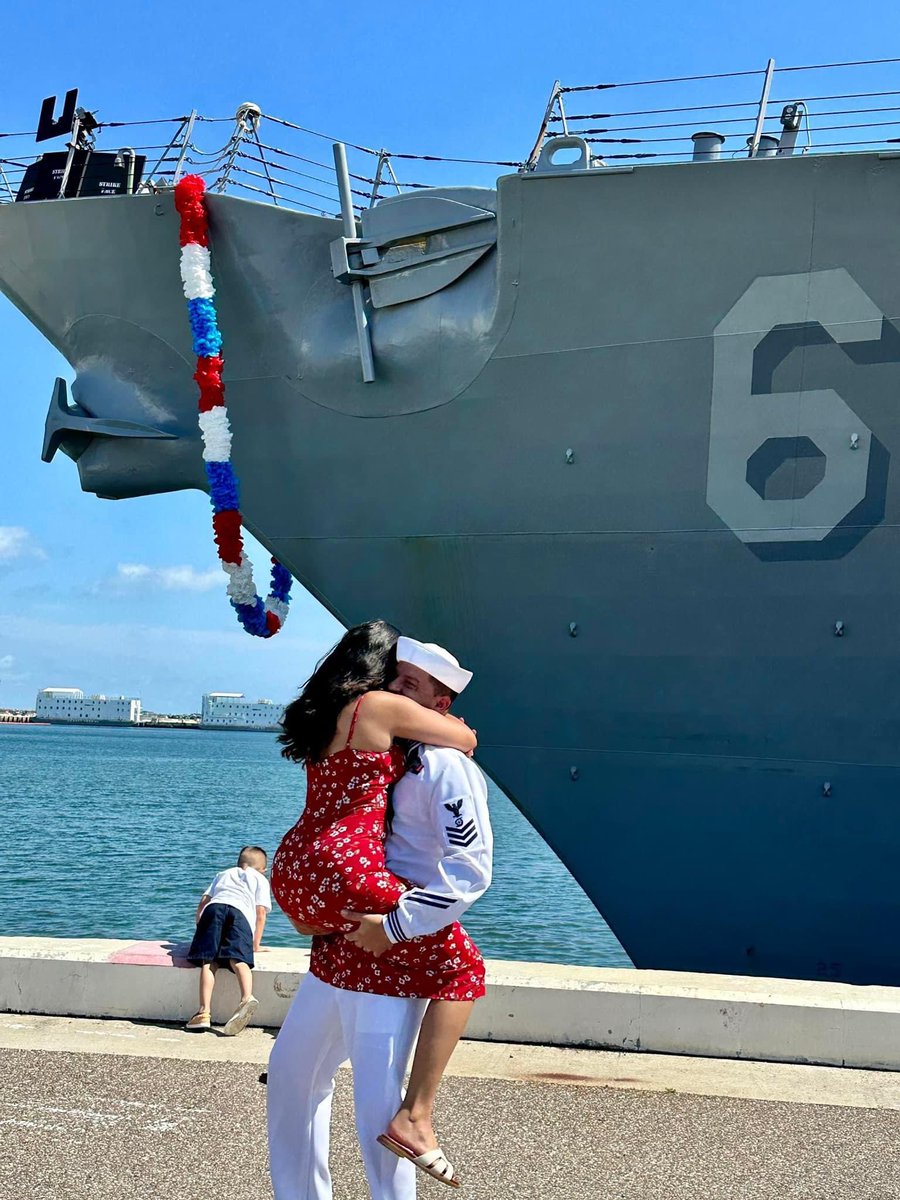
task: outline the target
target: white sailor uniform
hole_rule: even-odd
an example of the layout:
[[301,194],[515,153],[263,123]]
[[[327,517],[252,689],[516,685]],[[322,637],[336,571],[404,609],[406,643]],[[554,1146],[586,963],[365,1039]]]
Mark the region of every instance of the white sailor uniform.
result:
[[430,934],[461,918],[467,909],[487,890],[491,880],[493,840],[489,817],[485,777],[473,761],[454,749],[414,746],[407,758],[407,771],[394,788],[391,830],[385,849],[388,868],[402,878],[422,882],[405,894],[385,920],[385,930],[392,943]]
[[[391,951],[377,960],[339,936],[314,940],[313,959],[319,958],[319,973],[305,976],[276,1041],[269,1063],[268,1095],[270,1164],[275,1200],[329,1200],[332,1194],[328,1160],[330,1114],[336,1068],[349,1057],[352,1064],[357,1129],[372,1200],[415,1200],[415,1167],[385,1150],[375,1142],[396,1111],[408,1060],[428,1000],[356,989],[323,981],[344,965],[356,963],[355,970],[375,969],[399,952]],[[484,776],[473,762],[457,751],[429,747],[412,749],[407,772],[395,787],[393,822],[385,848],[388,867],[399,876],[416,882],[385,920],[386,933],[395,946],[435,933],[459,918],[487,889],[491,876],[492,840]]]

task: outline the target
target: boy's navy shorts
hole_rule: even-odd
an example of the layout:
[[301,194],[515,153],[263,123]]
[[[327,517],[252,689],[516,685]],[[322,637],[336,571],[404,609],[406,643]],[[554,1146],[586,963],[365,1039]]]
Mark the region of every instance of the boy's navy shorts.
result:
[[252,932],[244,914],[234,906],[224,903],[210,902],[202,911],[187,957],[195,966],[214,962],[221,966],[229,966],[231,961],[241,962],[253,968],[254,964]]

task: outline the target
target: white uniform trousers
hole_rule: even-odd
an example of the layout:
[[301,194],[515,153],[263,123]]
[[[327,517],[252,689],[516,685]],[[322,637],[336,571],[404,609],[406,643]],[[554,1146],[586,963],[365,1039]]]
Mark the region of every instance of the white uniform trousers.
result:
[[372,1200],[415,1200],[415,1168],[378,1144],[375,1138],[384,1131],[399,1106],[407,1063],[428,1001],[362,993],[336,988],[307,973],[300,986],[271,1052],[268,1069],[268,1127],[270,1168],[275,1200],[331,1200],[332,1188],[329,1161],[330,1119],[335,1076],[339,1066],[349,1058],[352,1068],[357,1131]]

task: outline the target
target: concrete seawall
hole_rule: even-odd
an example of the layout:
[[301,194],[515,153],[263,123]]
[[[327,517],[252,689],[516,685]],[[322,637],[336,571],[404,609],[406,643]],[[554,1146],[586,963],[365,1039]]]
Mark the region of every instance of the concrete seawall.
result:
[[[477,1004],[466,1036],[473,1040],[564,1046],[896,1070],[900,1068],[900,989],[825,983],[618,969],[602,969],[494,960],[488,963],[488,997]],[[90,939],[0,938],[0,1012],[180,1021],[196,1009],[197,975],[180,956],[186,948],[169,943]],[[276,948],[260,953],[253,988],[261,1003],[254,1024],[278,1028],[308,964],[308,952]],[[214,1000],[213,1020],[222,1022],[234,1008],[238,995],[235,979],[222,972]]]

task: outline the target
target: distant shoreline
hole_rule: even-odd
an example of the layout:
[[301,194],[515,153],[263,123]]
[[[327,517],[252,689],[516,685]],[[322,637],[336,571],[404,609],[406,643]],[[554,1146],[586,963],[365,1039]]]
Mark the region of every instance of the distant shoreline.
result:
[[32,726],[48,727],[53,726],[60,726],[84,728],[116,728],[138,730],[150,729],[157,730],[173,730],[182,729],[206,732],[231,732],[272,734],[280,732],[278,727],[229,726],[207,725],[191,722],[146,722],[84,721],[19,719],[7,717],[0,717],[0,726],[8,725],[17,727]]

